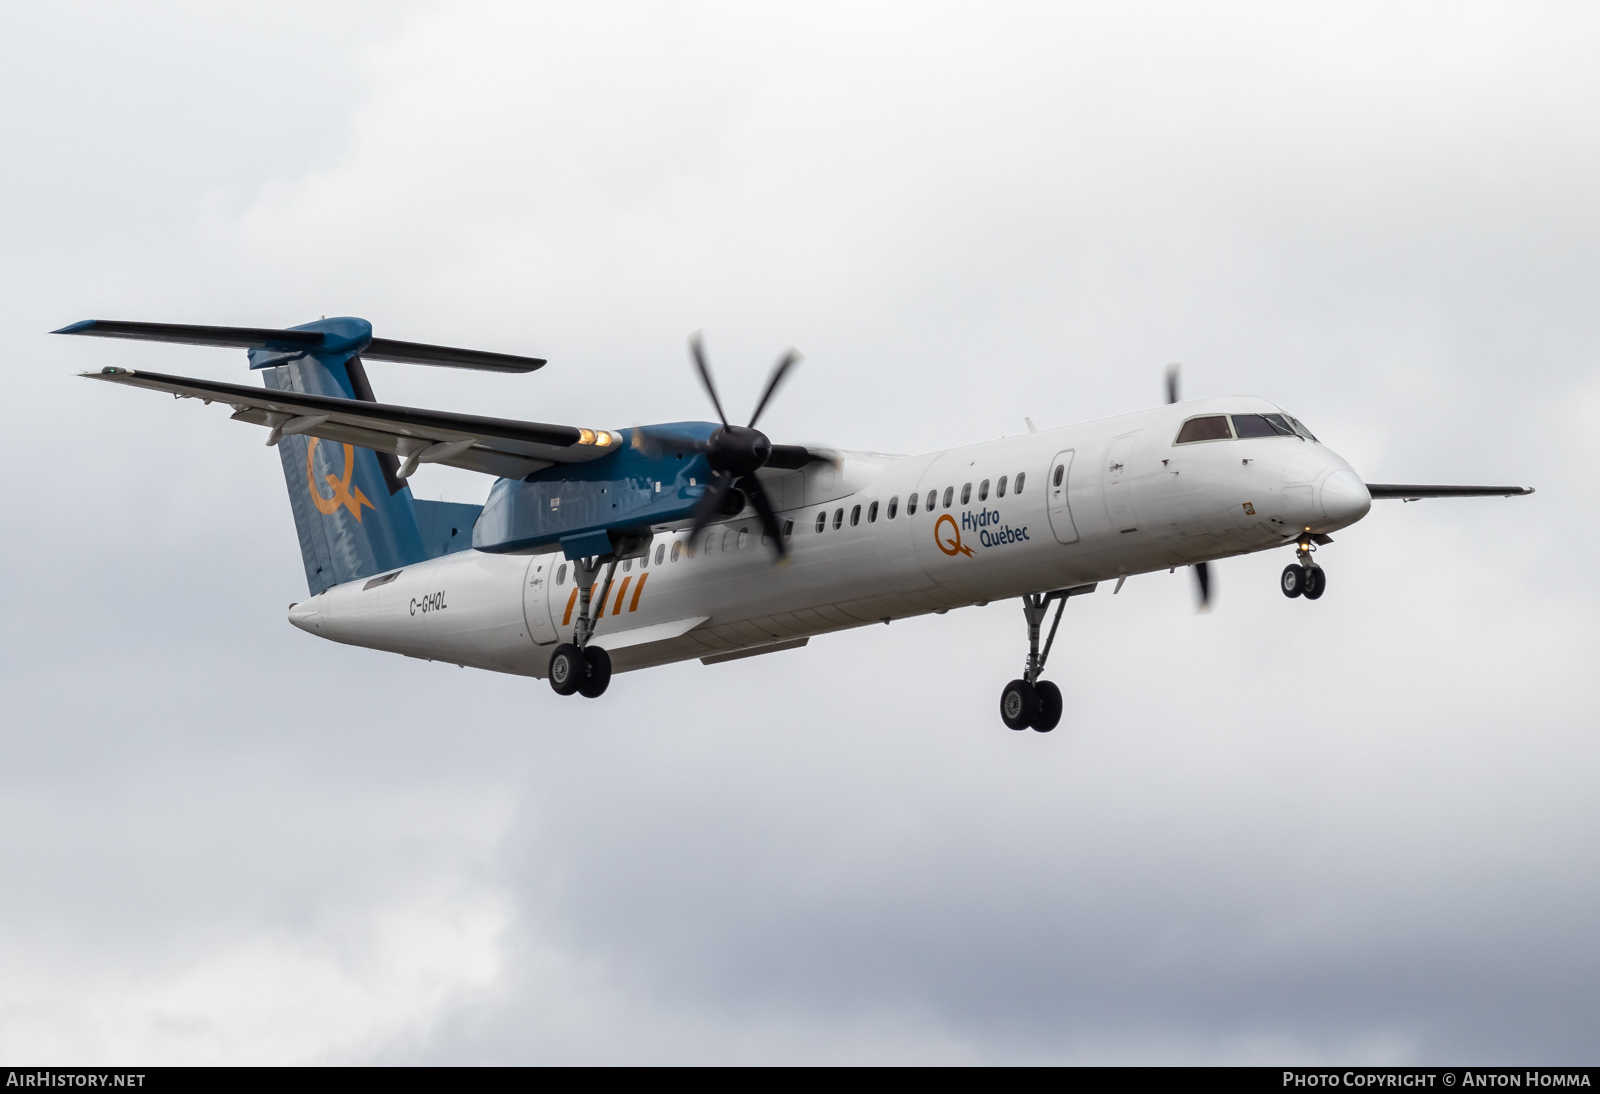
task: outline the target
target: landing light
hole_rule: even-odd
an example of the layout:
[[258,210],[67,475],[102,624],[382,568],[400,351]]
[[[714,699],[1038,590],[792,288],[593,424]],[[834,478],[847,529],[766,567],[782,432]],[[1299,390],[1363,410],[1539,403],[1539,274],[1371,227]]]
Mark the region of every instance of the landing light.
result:
[[596,436],[594,431],[580,428],[578,443],[581,445],[594,445]]

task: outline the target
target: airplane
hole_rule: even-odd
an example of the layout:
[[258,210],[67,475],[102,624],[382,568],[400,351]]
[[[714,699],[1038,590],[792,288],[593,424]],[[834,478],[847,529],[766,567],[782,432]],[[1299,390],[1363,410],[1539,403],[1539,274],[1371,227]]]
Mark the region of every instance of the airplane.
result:
[[[1009,729],[1049,733],[1063,717],[1061,689],[1042,676],[1068,599],[1138,574],[1192,567],[1202,610],[1210,605],[1210,561],[1292,545],[1295,556],[1279,577],[1283,595],[1317,601],[1328,584],[1315,552],[1368,513],[1373,500],[1528,495],[1533,487],[1369,484],[1287,410],[1264,398],[1243,395],[1180,400],[1176,367],[1168,370],[1164,406],[995,440],[909,456],[773,443],[756,424],[800,356],[791,350],[776,364],[746,426],[732,424],[724,411],[698,334],[689,340],[693,365],[719,419],[612,429],[555,425],[378,403],[363,362],[384,361],[517,373],[535,372],[546,360],[376,338],[366,319],[338,317],[280,329],[85,320],[52,333],[245,349],[263,388],[109,366],[84,377],[232,407],[233,419],[264,427],[282,462],[311,595],[288,608],[290,624],[331,641],[546,680],[558,695],[602,696],[613,673],[696,659],[708,665],[803,647],[816,635],[1006,599],[1021,599],[1028,640],[1022,674],[1001,689],[1000,718]],[[406,482],[420,465],[437,463],[494,477],[483,506],[416,499]]]

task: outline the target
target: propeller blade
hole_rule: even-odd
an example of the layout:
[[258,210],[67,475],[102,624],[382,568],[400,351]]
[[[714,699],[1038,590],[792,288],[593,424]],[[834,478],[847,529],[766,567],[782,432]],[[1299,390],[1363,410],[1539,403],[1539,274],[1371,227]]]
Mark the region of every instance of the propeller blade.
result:
[[1211,603],[1209,569],[1208,563],[1202,562],[1194,565],[1193,569],[1195,574],[1198,597],[1198,611],[1203,612],[1209,612]]
[[784,379],[788,370],[802,359],[796,350],[790,348],[778,361],[771,373],[766,387],[750,419],[749,428],[754,428],[765,407]]
[[693,522],[688,540],[692,550],[697,543],[706,526],[717,516],[724,496],[733,487],[735,478],[730,472],[714,472],[712,480],[692,511]]
[[690,336],[690,345],[692,356],[702,383],[714,406],[724,427],[729,424],[722,407],[705,358],[700,331]]
[[788,551],[783,539],[781,526],[762,484],[755,475],[747,475],[737,485],[746,493],[758,514],[764,531],[771,540],[780,562],[787,556]]
[[1179,382],[1181,367],[1180,363],[1174,363],[1167,366],[1165,375],[1166,397],[1166,403],[1171,404],[1180,401],[1179,390]]

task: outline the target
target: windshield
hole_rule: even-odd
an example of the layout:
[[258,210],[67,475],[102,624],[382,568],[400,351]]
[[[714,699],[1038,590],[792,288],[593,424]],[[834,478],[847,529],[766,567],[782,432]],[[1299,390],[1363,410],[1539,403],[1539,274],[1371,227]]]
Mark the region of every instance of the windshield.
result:
[[1295,432],[1282,415],[1276,414],[1234,414],[1232,418],[1236,435],[1241,438],[1284,436],[1294,436]]
[[1238,415],[1231,415],[1235,435],[1240,438],[1283,436],[1297,436],[1316,443],[1317,439],[1299,420],[1287,415],[1275,413]]
[[1318,439],[1297,419],[1283,413],[1263,413],[1258,414],[1208,415],[1189,419],[1182,425],[1174,444],[1185,444],[1203,441],[1273,437],[1298,437],[1315,443]]

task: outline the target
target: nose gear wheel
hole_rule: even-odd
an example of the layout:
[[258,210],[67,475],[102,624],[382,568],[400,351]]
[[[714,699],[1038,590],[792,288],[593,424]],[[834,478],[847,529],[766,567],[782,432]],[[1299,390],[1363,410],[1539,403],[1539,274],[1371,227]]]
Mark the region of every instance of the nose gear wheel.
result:
[[1309,600],[1319,600],[1326,588],[1326,572],[1311,556],[1319,544],[1331,542],[1331,537],[1308,534],[1297,540],[1296,561],[1285,567],[1280,577],[1280,589],[1288,598],[1303,597]]

